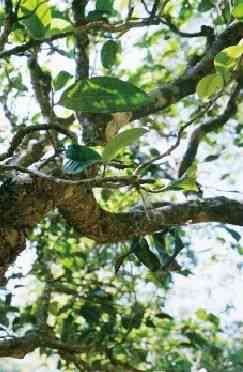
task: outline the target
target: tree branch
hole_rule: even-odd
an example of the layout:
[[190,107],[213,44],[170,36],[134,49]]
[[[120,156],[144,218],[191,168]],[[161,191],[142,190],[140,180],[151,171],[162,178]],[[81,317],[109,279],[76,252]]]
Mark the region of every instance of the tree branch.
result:
[[13,137],[9,147],[7,151],[5,153],[1,154],[0,155],[0,161],[2,161],[12,156],[16,150],[21,144],[25,136],[31,133],[38,131],[43,131],[54,130],[63,134],[69,137],[76,144],[77,140],[75,133],[74,133],[58,124],[52,124],[50,125],[44,124],[42,125],[32,125],[27,127],[21,128],[17,131]]
[[188,201],[182,204],[156,205],[151,204],[149,208],[149,220],[146,211],[141,210],[121,213],[111,213],[101,208],[95,199],[90,188],[85,185],[65,183],[57,183],[47,178],[34,177],[30,179],[17,178],[16,183],[8,190],[1,192],[0,203],[0,215],[4,217],[1,222],[0,264],[2,273],[25,247],[25,236],[51,209],[58,208],[68,223],[84,236],[92,239],[100,243],[109,243],[130,240],[133,236],[150,234],[163,228],[169,226],[207,222],[220,222],[243,226],[243,202],[222,197],[193,201]]
[[185,152],[179,167],[178,176],[181,177],[192,164],[196,157],[199,145],[201,141],[205,135],[218,129],[223,127],[227,122],[235,113],[237,108],[236,104],[236,100],[239,94],[240,88],[240,84],[237,84],[230,97],[224,112],[217,117],[210,120],[203,124],[198,127],[193,131]]
[[214,70],[213,61],[216,54],[225,48],[237,44],[243,36],[243,23],[234,23],[217,37],[210,48],[205,53],[199,62],[195,66],[189,67],[186,70],[180,77],[169,83],[150,92],[149,95],[153,97],[153,103],[145,106],[133,113],[131,120],[137,119],[160,111],[177,102],[183,98],[194,93],[199,80]]

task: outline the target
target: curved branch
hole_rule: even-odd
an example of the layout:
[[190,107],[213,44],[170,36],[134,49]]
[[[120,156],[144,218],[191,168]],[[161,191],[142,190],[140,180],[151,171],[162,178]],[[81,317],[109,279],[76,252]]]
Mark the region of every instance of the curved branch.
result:
[[75,144],[77,141],[76,134],[58,124],[44,124],[42,125],[32,125],[27,127],[21,128],[15,133],[8,149],[5,153],[1,154],[0,155],[0,161],[2,161],[12,156],[17,148],[19,147],[22,142],[25,136],[33,132],[40,131],[45,131],[54,130],[63,134],[69,137]]
[[68,223],[84,236],[88,237],[100,243],[107,243],[125,241],[130,239],[135,236],[143,236],[162,229],[167,226],[213,222],[218,222],[236,225],[243,226],[243,202],[241,202],[223,197],[215,197],[202,200],[192,201],[188,201],[184,203],[164,205],[159,208],[153,208],[152,204],[148,215],[148,211],[138,211],[123,213],[111,213],[102,209],[96,204],[88,221],[84,219],[87,217],[80,213],[80,208],[76,200],[71,210],[61,203],[61,212]]
[[227,122],[235,113],[237,108],[236,104],[236,100],[239,94],[240,88],[240,84],[237,84],[231,96],[228,101],[227,105],[224,112],[219,116],[210,120],[196,128],[193,132],[190,139],[183,157],[178,170],[178,176],[181,177],[192,164],[196,157],[199,145],[204,136],[209,133],[215,131],[224,126]]
[[17,182],[8,189],[1,193],[0,202],[0,213],[1,217],[0,244],[0,267],[2,276],[9,265],[25,247],[25,237],[35,225],[39,223],[48,211],[58,208],[68,223],[78,231],[81,235],[92,239],[99,243],[110,243],[129,240],[133,237],[146,235],[162,229],[166,226],[201,223],[206,222],[219,222],[243,226],[243,202],[222,197],[186,202],[181,204],[153,205],[146,211],[142,210],[120,213],[112,213],[101,208],[94,197],[91,188],[86,185],[54,182],[54,180],[42,178],[37,175],[32,178],[17,178]]
[[56,338],[52,336],[47,334],[43,334],[42,330],[36,331],[37,330],[28,332],[22,337],[10,337],[0,340],[0,357],[10,357],[18,359],[22,359],[25,355],[35,350],[36,348],[41,347],[55,349],[60,352],[80,353],[90,351],[92,350],[92,346],[85,345],[72,343],[65,343]]

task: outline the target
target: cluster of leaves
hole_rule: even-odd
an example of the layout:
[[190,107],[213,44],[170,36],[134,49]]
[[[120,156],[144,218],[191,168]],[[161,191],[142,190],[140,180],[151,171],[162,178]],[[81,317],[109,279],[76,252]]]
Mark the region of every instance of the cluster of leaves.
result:
[[[223,90],[232,79],[232,73],[242,70],[242,64],[243,46],[241,40],[237,45],[226,48],[219,52],[214,59],[215,73],[208,74],[208,75],[201,79],[197,86],[197,92],[198,96],[202,99],[207,99],[213,96],[217,93]],[[235,2],[230,14],[235,19],[243,20],[243,2],[240,0]],[[206,10],[208,10],[206,4],[203,4],[206,6]],[[209,10],[212,5],[209,4]]]

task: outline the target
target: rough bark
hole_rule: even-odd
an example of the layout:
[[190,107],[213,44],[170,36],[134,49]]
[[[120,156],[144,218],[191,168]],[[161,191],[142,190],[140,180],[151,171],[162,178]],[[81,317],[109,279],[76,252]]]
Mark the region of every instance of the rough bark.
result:
[[91,189],[86,186],[77,184],[61,183],[39,177],[35,177],[23,181],[18,179],[11,191],[5,193],[5,197],[1,197],[0,202],[1,228],[0,232],[1,236],[1,275],[25,247],[25,237],[32,228],[52,209],[58,208],[68,223],[72,226],[83,236],[89,237],[99,243],[110,243],[127,240],[137,235],[147,235],[168,226],[210,222],[219,222],[243,226],[243,202],[230,199],[223,197],[219,197],[187,202],[179,204],[159,205],[152,205],[148,211],[143,210],[120,213],[112,213],[101,208],[94,197]]

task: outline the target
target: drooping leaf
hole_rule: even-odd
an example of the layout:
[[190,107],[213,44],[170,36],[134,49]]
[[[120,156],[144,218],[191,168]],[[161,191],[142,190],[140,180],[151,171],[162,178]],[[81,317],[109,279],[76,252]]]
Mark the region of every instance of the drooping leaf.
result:
[[217,73],[213,73],[206,76],[202,79],[201,79],[197,85],[196,91],[197,95],[201,98],[208,98],[215,94],[224,87],[224,80],[222,76],[221,75]]
[[55,90],[58,90],[64,87],[69,80],[73,78],[73,75],[71,74],[67,71],[60,71],[53,82],[53,83]]
[[146,130],[143,128],[133,128],[128,130],[127,130],[115,136],[112,140],[112,141],[107,144],[104,149],[103,154],[102,156],[104,161],[106,162],[110,161],[115,158],[117,154],[121,149],[134,143],[138,140],[139,137],[146,133]]
[[162,268],[161,267],[160,261],[153,252],[150,251],[148,243],[146,239],[142,238],[134,238],[132,242],[131,249],[132,251],[136,256],[139,260],[141,262],[150,270],[153,272],[157,271]]
[[65,163],[64,167],[64,171],[69,174],[78,174],[82,172],[90,166],[94,164],[95,164],[101,160],[101,157],[98,152],[86,146],[83,146],[74,144],[69,146],[66,152],[66,156],[69,160]]
[[233,229],[228,227],[229,226],[224,226],[225,230],[230,234],[232,238],[238,242],[241,240],[241,236],[237,231]]
[[101,59],[102,63],[105,68],[110,68],[116,63],[117,59],[117,55],[119,51],[119,44],[114,40],[109,40],[104,43],[104,44],[101,51]]
[[156,317],[160,319],[164,319],[173,320],[174,318],[170,315],[169,314],[164,312],[160,312],[160,313],[155,314],[155,318]]
[[122,81],[118,79],[109,77],[98,77],[94,78],[82,80],[75,83],[64,92],[59,103],[67,108],[78,112],[101,113],[129,112],[151,102],[152,98],[140,89],[128,82]]

